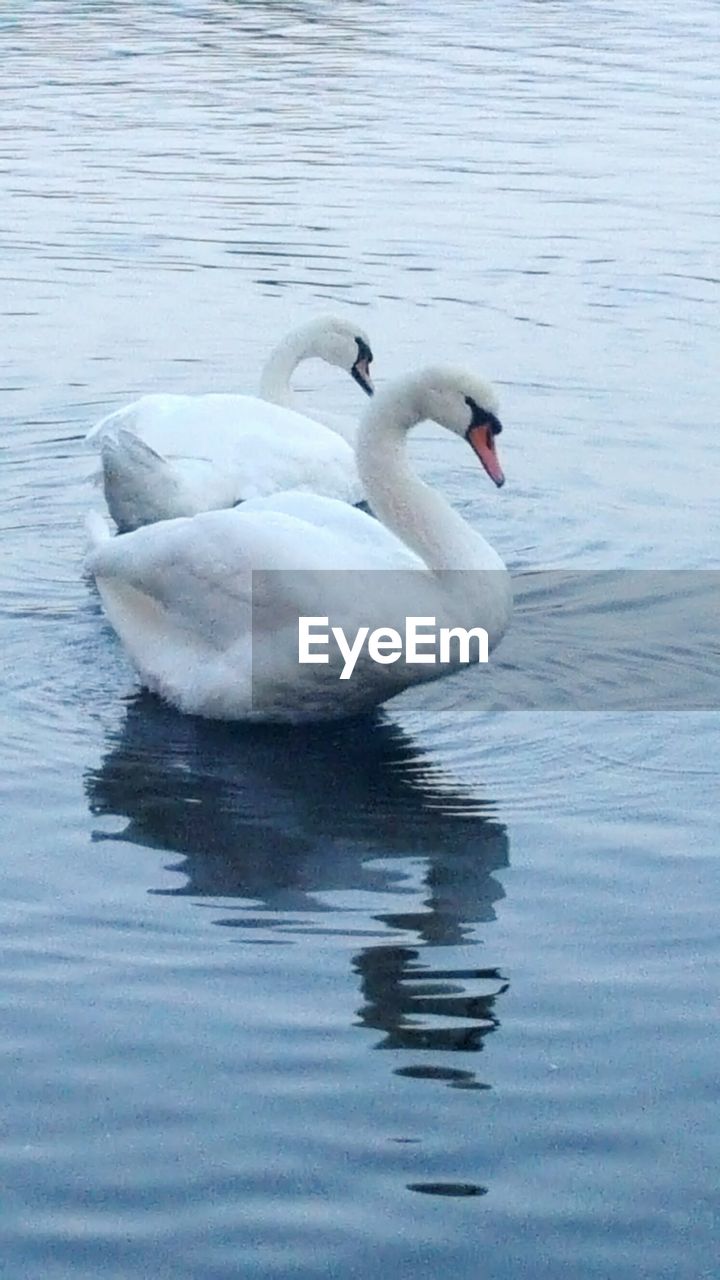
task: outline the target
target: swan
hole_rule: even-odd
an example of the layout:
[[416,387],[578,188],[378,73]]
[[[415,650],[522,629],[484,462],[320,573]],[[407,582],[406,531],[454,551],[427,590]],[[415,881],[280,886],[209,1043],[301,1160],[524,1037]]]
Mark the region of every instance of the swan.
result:
[[406,444],[409,429],[429,419],[468,441],[497,487],[505,483],[494,440],[501,429],[492,387],[463,371],[435,367],[401,379],[377,396],[362,420],[356,444],[358,471],[377,519],[335,499],[295,491],[252,500],[238,508],[168,521],[111,538],[104,520],[95,513],[89,519],[90,546],[85,567],[95,579],[107,616],[146,686],[184,712],[219,719],[294,723],[338,719],[366,712],[412,684],[437,678],[459,668],[460,659],[419,665],[400,659],[382,666],[363,651],[350,678],[341,681],[342,657],[330,648],[327,663],[298,663],[298,619],[324,617],[352,637],[361,626],[402,629],[408,616],[441,619],[443,625],[486,628],[490,650],[502,639],[513,607],[509,575],[498,553],[434,490],[422,482],[409,460]]
[[119,530],[129,531],[154,522],[232,506],[243,500],[295,488],[355,503],[362,499],[352,447],[339,431],[297,412],[291,406],[290,377],[300,361],[315,357],[347,370],[369,396],[374,392],[369,370],[373,357],[367,336],[355,326],[332,317],[313,322],[287,336],[271,354],[262,373],[259,397],[235,394],[177,395],[149,394],[102,419],[87,433],[86,442],[100,446],[103,484],[107,506]]

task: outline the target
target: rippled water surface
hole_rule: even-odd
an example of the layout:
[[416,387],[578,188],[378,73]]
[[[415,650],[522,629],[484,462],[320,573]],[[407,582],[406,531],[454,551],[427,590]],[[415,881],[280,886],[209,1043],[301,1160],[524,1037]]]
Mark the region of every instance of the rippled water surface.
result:
[[[718,870],[717,552],[720,521],[720,448],[717,423],[719,13],[714,3],[468,2],[5,0],[0,15],[0,233],[3,711],[0,1079],[3,1267],[13,1280],[354,1276],[697,1280],[717,1274]],[[497,546],[518,574],[517,622],[494,667],[406,694],[372,722],[307,732],[245,729],[185,720],[139,691],[81,571],[83,513],[98,497],[82,435],[97,417],[143,390],[252,389],[272,342],[306,316],[344,309],[372,333],[378,380],[430,359],[453,359],[493,378],[503,398],[505,490],[492,493],[458,442],[424,430],[414,447],[418,465]],[[312,366],[297,381],[302,405],[350,415],[359,407],[351,380]],[[590,676],[578,656],[622,613],[633,620],[622,663]]]

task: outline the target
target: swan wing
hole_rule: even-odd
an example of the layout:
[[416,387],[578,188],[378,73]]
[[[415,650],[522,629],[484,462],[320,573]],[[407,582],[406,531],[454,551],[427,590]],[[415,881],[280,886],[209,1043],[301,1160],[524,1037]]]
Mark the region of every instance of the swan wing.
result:
[[277,708],[282,719],[298,706],[304,714],[319,712],[327,705],[328,668],[297,667],[298,616],[330,612],[352,633],[367,622],[380,623],[387,612],[398,608],[389,573],[387,591],[382,590],[383,576],[372,573],[375,600],[368,601],[357,586],[357,574],[327,570],[422,569],[421,563],[370,517],[339,502],[302,494],[289,494],[234,510],[209,513],[147,526],[125,535],[96,542],[85,563],[94,576],[108,617],[145,684],[185,711],[226,718],[251,718],[254,694],[263,697],[263,718]]
[[248,502],[231,511],[206,512],[193,518],[179,518],[140,528],[136,532],[94,542],[85,565],[96,578],[121,583],[150,596],[165,608],[183,615],[202,631],[206,625],[216,639],[224,608],[235,609],[237,601],[250,599],[249,577],[254,571],[301,572],[325,572],[329,570],[424,569],[423,565],[396,537],[371,517],[339,501],[301,493],[290,493]]
[[[94,576],[107,616],[145,684],[184,711],[223,718],[245,718],[252,710],[253,569],[272,559],[282,565],[282,549],[297,540],[297,531],[280,528],[272,522],[262,529],[232,510],[150,524],[131,533],[95,542],[85,565]],[[277,629],[282,618],[281,600],[277,600],[273,625]],[[292,581],[292,575],[279,575],[278,582]]]
[[[232,505],[240,501],[293,488],[318,493],[354,504],[362,497],[352,448],[335,432],[295,411],[247,395],[212,394],[200,396],[148,395],[102,420],[88,435],[88,441],[101,444],[109,509],[121,529],[136,528],[140,524]],[[153,472],[149,454],[142,455],[128,444],[133,435],[165,463]],[[107,481],[106,457],[112,459],[115,476],[122,474],[122,484]],[[122,497],[114,507],[114,493],[122,488]],[[135,508],[129,521],[127,508]],[[136,485],[139,497],[132,496]]]
[[232,453],[238,442],[248,435],[267,435],[268,440],[279,436],[303,436],[327,443],[326,438],[334,435],[330,428],[290,408],[271,403],[255,396],[227,393],[211,393],[198,395],[148,394],[105,417],[87,433],[86,442],[93,443],[123,428],[140,436],[150,447],[168,457],[207,457],[210,450],[218,455]]
[[317,532],[317,549],[324,557],[323,564],[326,569],[425,569],[424,563],[378,520],[345,502],[297,490],[288,491],[245,502],[240,510],[247,515],[257,512],[287,516],[304,524],[303,538],[304,556],[315,543],[311,535]]

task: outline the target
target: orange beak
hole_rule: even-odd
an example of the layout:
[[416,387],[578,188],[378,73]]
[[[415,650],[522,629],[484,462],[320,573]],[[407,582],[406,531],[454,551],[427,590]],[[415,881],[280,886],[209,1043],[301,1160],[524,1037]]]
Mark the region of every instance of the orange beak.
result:
[[497,487],[501,487],[505,482],[505,477],[496,452],[494,435],[490,426],[482,425],[475,425],[468,430],[466,438],[481,462],[485,470]]

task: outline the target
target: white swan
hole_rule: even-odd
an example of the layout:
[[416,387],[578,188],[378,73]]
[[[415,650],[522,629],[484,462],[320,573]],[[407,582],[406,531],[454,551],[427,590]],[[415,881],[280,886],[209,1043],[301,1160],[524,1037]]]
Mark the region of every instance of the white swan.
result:
[[407,615],[436,618],[438,625],[486,628],[492,649],[507,628],[511,609],[510,577],[496,551],[416,475],[407,457],[406,436],[412,425],[429,418],[468,440],[497,486],[504,481],[494,444],[500,429],[493,390],[467,373],[432,368],[395,383],[372,404],[360,427],[357,444],[358,468],[377,520],[346,504],[314,495],[289,493],[247,502],[236,510],[210,513],[151,526],[111,539],[100,517],[91,518],[87,569],[94,575],[107,615],[145,683],[181,710],[213,718],[297,722],[336,719],[366,711],[412,684],[447,674],[461,663],[411,665],[402,658],[388,665],[377,664],[364,650],[350,679],[338,679],[343,663],[333,645],[326,665],[298,663],[298,618],[325,616],[352,638],[360,627],[403,629]]
[[301,361],[315,357],[346,370],[369,395],[373,390],[369,369],[373,356],[366,334],[342,320],[326,317],[290,334],[272,353],[261,376],[260,397],[230,394],[184,395],[154,394],[145,396],[103,419],[87,434],[86,441],[100,444],[105,496],[110,513],[121,531],[136,529],[145,524],[232,506],[240,501],[291,489],[318,493],[354,504],[362,498],[352,447],[337,431],[291,409],[291,374]]

